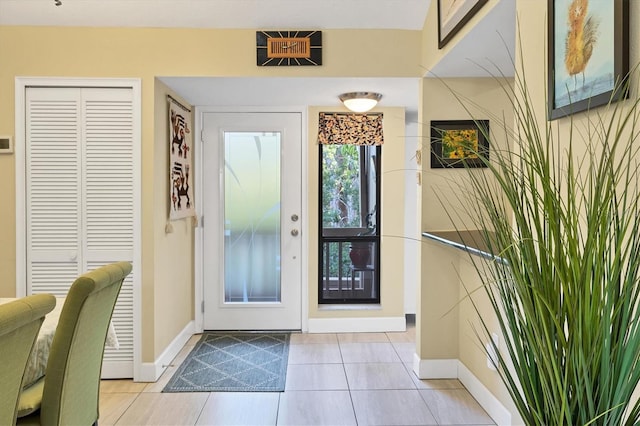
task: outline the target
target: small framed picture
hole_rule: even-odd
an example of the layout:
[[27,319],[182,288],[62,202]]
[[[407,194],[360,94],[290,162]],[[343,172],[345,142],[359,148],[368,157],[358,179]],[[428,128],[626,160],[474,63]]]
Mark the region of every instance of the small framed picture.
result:
[[0,154],[9,154],[13,153],[13,141],[11,136],[6,136],[0,135]]
[[489,159],[489,143],[486,137],[489,133],[489,120],[447,120],[445,121],[431,121],[431,168],[463,168],[467,167],[474,168],[486,167]]

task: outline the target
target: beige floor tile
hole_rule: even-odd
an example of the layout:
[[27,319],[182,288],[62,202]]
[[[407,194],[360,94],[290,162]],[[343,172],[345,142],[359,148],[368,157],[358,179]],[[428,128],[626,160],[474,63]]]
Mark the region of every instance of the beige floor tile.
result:
[[410,389],[415,390],[416,386],[406,369],[402,363],[359,363],[355,364],[345,364],[344,367],[347,378],[349,389],[354,390],[403,389]]
[[153,425],[161,426],[180,425],[194,425],[202,410],[209,396],[209,393],[141,393],[115,425],[124,425],[128,426]]
[[419,390],[420,394],[438,422],[442,425],[494,425],[493,421],[483,409],[467,391],[463,389],[455,390]]
[[418,389],[443,390],[465,389],[463,385],[456,379],[434,379],[422,380],[418,379],[414,372],[411,375]]
[[163,393],[163,388],[201,337],[194,334],[156,383],[136,383],[130,380],[105,380],[101,382],[100,410],[100,425],[166,425],[249,424],[270,425],[277,420],[278,424],[317,425],[356,424],[356,413],[359,424],[435,424],[435,418],[443,424],[459,424],[476,425],[493,424],[491,420],[458,380],[419,380],[412,370],[413,356],[415,349],[415,327],[408,327],[407,332],[401,333],[316,334],[292,333],[286,391],[282,393]]
[[337,339],[336,334],[332,333],[291,333],[290,345],[307,344],[334,344],[338,342]]
[[180,365],[186,358],[194,349],[196,345],[191,345],[187,344],[182,348],[176,356],[171,362],[171,365],[176,367]]
[[183,362],[191,351],[193,350],[194,346],[189,346],[187,345],[181,350],[171,363],[165,370],[157,381],[152,383],[148,383],[142,392],[161,392]]
[[416,345],[414,342],[402,343],[398,342],[394,342],[392,345],[402,362],[407,363],[412,363],[416,352]]
[[344,363],[353,363],[388,362],[402,362],[391,344],[392,343],[344,343],[339,345]]
[[288,364],[312,364],[335,363],[342,363],[342,358],[340,353],[340,349],[337,343],[332,344],[316,344],[294,345],[290,345],[289,349]]
[[352,398],[354,407],[356,414],[358,425],[436,425],[437,422],[420,396],[417,390],[376,390],[372,391],[352,391]]
[[406,330],[403,332],[386,332],[387,336],[391,342],[405,343],[412,342],[416,343],[416,331],[415,324],[407,323]]
[[125,380],[101,380],[100,385],[100,393],[137,393],[141,392],[147,386],[148,382],[134,382],[129,379]]
[[385,343],[390,341],[385,333],[338,333],[337,336],[339,343],[345,343],[368,342],[380,342]]
[[105,393],[101,392],[99,406],[100,417],[98,423],[102,426],[107,426],[114,425],[123,414],[138,396],[138,393]]
[[347,390],[348,387],[343,365],[341,364],[290,364],[287,370],[286,391],[299,390]]
[[162,391],[177,370],[178,366],[171,366],[173,367],[168,367],[165,371],[156,382],[148,383],[142,391],[146,393],[153,392],[157,393]]
[[202,334],[196,334],[192,336],[191,337],[185,345],[185,346],[189,346],[193,347],[194,346],[201,340],[202,336]]
[[278,413],[278,425],[294,425],[298,426],[309,425],[319,426],[324,425],[338,426],[339,425],[357,425],[349,391],[292,391],[283,393],[280,398],[280,403]]
[[414,342],[415,344],[415,331],[414,333],[408,332],[387,332],[386,334],[388,339],[392,342],[403,343],[407,343]]
[[195,425],[275,425],[277,417],[280,393],[276,392],[265,393],[255,392],[213,392],[210,396],[205,405],[200,416]]

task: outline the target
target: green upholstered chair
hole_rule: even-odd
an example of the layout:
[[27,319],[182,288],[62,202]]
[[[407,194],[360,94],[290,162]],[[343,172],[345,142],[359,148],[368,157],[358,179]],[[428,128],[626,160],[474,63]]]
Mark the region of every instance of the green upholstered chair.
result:
[[104,348],[109,324],[124,278],[131,272],[132,266],[127,262],[119,262],[104,266],[82,275],[75,280],[66,297],[52,343],[44,378],[35,384],[24,390],[20,398],[18,425],[88,425],[96,424],[99,417],[99,398],[100,380]]
[[40,294],[17,299],[0,305],[0,425],[15,425],[17,411],[18,399],[21,391],[24,372],[33,346],[46,314],[53,310],[56,304],[55,296],[47,294]]

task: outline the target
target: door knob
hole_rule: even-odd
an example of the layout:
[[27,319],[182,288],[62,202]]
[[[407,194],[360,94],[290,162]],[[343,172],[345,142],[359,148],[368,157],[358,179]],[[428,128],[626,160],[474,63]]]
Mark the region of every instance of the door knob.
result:
[[294,222],[298,221],[299,218],[297,214],[292,214],[291,219]]
[[300,233],[299,232],[297,229],[292,229],[291,231],[291,235],[295,237],[296,236]]

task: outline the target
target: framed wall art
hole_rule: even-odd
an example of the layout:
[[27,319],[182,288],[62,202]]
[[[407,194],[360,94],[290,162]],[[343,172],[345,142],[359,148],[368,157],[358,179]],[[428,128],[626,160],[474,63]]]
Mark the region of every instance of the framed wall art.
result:
[[448,120],[446,121],[431,121],[431,168],[463,168],[468,167],[473,168],[486,167],[486,163],[489,159],[489,143],[485,136],[489,134],[489,120]]
[[628,29],[629,11],[629,0],[548,0],[548,116],[551,120],[606,104],[610,101],[617,101],[627,96],[625,90],[616,90],[616,84],[622,82],[629,70],[628,45],[629,33]]
[[258,66],[317,66],[322,65],[322,31],[256,31],[256,54]]
[[480,9],[489,0],[437,0],[438,34],[438,48],[442,49],[451,39]]
[[169,154],[170,161],[169,165],[170,183],[170,221],[196,215],[193,195],[192,180],[193,180],[192,157],[191,111],[171,97],[167,95],[169,110]]

